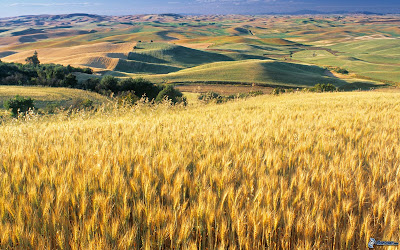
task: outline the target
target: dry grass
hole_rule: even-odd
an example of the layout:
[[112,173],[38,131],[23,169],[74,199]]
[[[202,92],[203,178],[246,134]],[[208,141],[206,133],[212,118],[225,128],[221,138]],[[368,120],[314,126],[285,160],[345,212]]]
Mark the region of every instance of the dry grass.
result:
[[76,89],[68,88],[43,87],[29,86],[13,86],[9,85],[7,86],[0,86],[0,108],[3,108],[4,101],[14,98],[17,95],[24,97],[29,97],[34,100],[34,104],[36,108],[44,108],[51,104],[56,104],[56,106],[67,108],[74,104],[78,100],[84,100],[88,99],[92,100],[95,105],[100,105],[109,102],[109,98],[99,94],[93,92]]
[[166,106],[153,107],[143,106],[94,114],[80,113],[67,117],[63,115],[22,122],[7,123],[0,126],[0,233],[0,247],[37,248],[107,249],[116,248],[233,248],[255,249],[259,248],[338,249],[364,249],[370,237],[387,240],[399,240],[400,182],[400,127],[400,93],[354,93],[306,94],[289,94],[281,96],[264,96],[218,105],[170,108]]

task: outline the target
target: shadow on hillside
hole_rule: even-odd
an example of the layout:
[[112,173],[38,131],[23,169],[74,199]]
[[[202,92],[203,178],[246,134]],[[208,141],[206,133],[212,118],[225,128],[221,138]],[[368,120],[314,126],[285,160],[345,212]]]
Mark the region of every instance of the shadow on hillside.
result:
[[129,60],[133,60],[142,62],[151,63],[158,63],[165,64],[169,63],[168,61],[161,59],[146,53],[143,53],[129,52],[128,57]]
[[390,85],[379,85],[371,83],[363,82],[356,82],[352,83],[348,83],[339,87],[339,90],[346,91],[363,90],[370,90],[376,88],[381,88],[389,86]]
[[350,84],[342,79],[330,77],[324,75],[325,69],[319,66],[307,65],[286,62],[274,61],[271,62],[267,62],[262,64],[264,68],[264,73],[275,82],[284,84],[297,85],[302,87],[305,86],[313,86],[318,83],[322,84],[326,84],[330,83],[338,87]]
[[170,56],[171,56],[172,61],[182,65],[192,66],[221,61],[233,61],[233,59],[225,55],[224,55],[217,53],[203,51],[185,47],[181,46],[177,46],[165,52]]
[[165,74],[178,71],[182,69],[182,68],[166,65],[161,64],[149,63],[137,61],[128,60],[120,59],[118,62],[117,67],[116,65],[115,70],[128,73],[140,73],[161,74]]
[[38,34],[40,35],[23,36],[22,36],[17,40],[22,43],[27,43],[36,42],[38,40],[50,38],[48,36],[43,34]]
[[158,31],[160,32],[156,32],[156,36],[157,35],[163,39],[163,40],[170,41],[175,40],[179,40],[179,39],[174,37],[168,36],[168,33],[171,31]]
[[243,60],[255,59],[262,60],[269,59],[268,57],[256,55],[242,53],[238,53],[232,52],[231,53],[227,53],[225,54],[231,58],[236,61]]
[[12,51],[3,51],[1,52],[0,53],[0,58],[6,57],[17,53],[18,52]]
[[198,50],[182,46],[174,45],[176,46],[165,48],[161,48],[157,50],[130,52],[128,58],[129,60],[133,60],[148,63],[153,63],[170,64],[176,66],[191,67],[214,62],[223,61],[235,61],[231,57],[222,54]]

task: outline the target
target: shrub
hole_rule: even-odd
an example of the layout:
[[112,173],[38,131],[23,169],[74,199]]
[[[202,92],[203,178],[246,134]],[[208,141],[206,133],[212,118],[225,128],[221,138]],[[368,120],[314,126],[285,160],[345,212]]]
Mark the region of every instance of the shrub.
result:
[[88,79],[82,83],[82,88],[86,90],[88,90],[95,91],[97,86],[100,84],[100,79],[96,78],[90,78]]
[[90,68],[84,68],[82,71],[82,73],[91,74],[93,74],[93,70]]
[[118,90],[122,92],[125,91],[133,91],[136,96],[141,97],[145,95],[151,100],[156,99],[159,93],[162,89],[149,81],[143,78],[138,78],[134,79],[130,78],[126,78],[128,79],[124,79],[118,83]]
[[339,67],[335,67],[334,69],[333,67],[333,71],[334,71],[341,74],[348,74],[349,72],[345,69]]
[[263,93],[263,92],[259,90],[260,91],[251,91],[247,93],[239,93],[234,95],[230,95],[226,98],[229,100],[230,99],[241,99],[245,98],[252,97],[260,95],[264,94]]
[[70,87],[74,87],[76,86],[78,82],[77,81],[76,76],[70,73],[67,75],[66,75],[62,85]]
[[118,79],[112,76],[108,75],[101,79],[100,84],[96,86],[96,90],[99,92],[101,92],[109,90],[113,92],[116,92],[118,89],[117,84],[118,86]]
[[210,92],[204,93],[199,95],[198,100],[202,101],[206,103],[213,102],[217,103],[221,103],[226,102],[230,100],[247,98],[248,97],[252,97],[260,95],[264,94],[263,93],[262,91],[251,91],[247,93],[239,93],[226,96],[219,95],[219,94],[214,92]]
[[263,92],[260,90],[256,91],[250,91],[248,94],[248,96],[252,96],[252,97],[260,95],[263,95]]
[[89,109],[93,107],[93,101],[88,98],[84,99],[80,98],[76,98],[71,106],[72,109]]
[[348,74],[349,72],[345,69],[341,69],[341,68],[336,71],[339,73],[344,74]]
[[140,99],[139,97],[135,95],[133,91],[127,91],[123,92],[119,95],[117,100],[118,104],[125,104],[130,105],[134,104]]
[[28,98],[20,97],[18,94],[15,98],[5,101],[4,106],[7,109],[11,109],[12,116],[17,116],[19,112],[23,113],[27,112],[29,109],[33,109],[34,107],[34,100],[29,97]]
[[310,88],[310,91],[313,92],[332,92],[337,91],[337,89],[334,85],[330,84],[316,84],[314,87]]
[[93,104],[93,101],[89,99],[86,99],[81,102],[81,107],[86,108],[91,108]]
[[217,93],[213,92],[208,92],[199,95],[198,100],[200,100],[207,103],[212,102],[220,103],[223,102],[223,97]]
[[174,86],[170,85],[166,85],[163,90],[160,91],[155,100],[156,102],[160,102],[166,99],[170,100],[173,103],[177,103],[184,102],[186,105],[186,98],[184,98],[182,93],[178,90],[172,87]]
[[332,92],[337,91],[337,88],[332,84],[326,84],[324,88],[324,91],[327,92]]

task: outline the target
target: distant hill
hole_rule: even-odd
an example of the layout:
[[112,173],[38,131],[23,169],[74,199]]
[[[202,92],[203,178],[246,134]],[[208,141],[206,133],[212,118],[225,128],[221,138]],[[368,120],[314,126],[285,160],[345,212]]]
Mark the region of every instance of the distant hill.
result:
[[0,18],[0,20],[15,19],[15,18],[26,19],[38,19],[49,18],[54,20],[55,19],[61,19],[77,17],[82,17],[99,18],[103,18],[107,16],[96,15],[96,14],[77,13],[71,13],[73,14],[68,14],[52,15],[48,14],[38,15],[28,15],[16,16],[12,17]]
[[185,17],[183,15],[172,13],[165,13],[163,14],[159,14],[159,16],[166,17],[170,17],[181,18]]
[[268,15],[323,15],[340,14],[344,15],[345,14],[351,15],[355,14],[372,15],[383,15],[384,13],[371,12],[367,11],[347,11],[343,10],[327,12],[323,11],[311,10],[298,10],[300,11],[288,12],[279,12],[263,13],[261,14]]

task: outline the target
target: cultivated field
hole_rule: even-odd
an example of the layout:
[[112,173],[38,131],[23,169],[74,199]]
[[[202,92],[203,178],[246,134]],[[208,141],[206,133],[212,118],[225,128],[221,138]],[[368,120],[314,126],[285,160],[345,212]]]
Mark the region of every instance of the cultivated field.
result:
[[133,108],[106,108],[93,112],[74,113],[69,116],[63,114],[24,121],[10,121],[0,126],[0,244],[1,248],[70,248],[75,249],[154,248],[232,248],[259,249],[267,247],[273,249],[364,249],[370,237],[388,240],[399,240],[400,191],[399,186],[400,128],[400,94],[380,92],[352,92],[315,94],[297,93],[275,96],[267,95],[218,105],[214,104],[183,107],[137,105]]
[[[158,83],[233,83],[306,87],[321,83],[331,83],[338,87],[344,86],[348,89],[356,89],[363,85],[365,90],[375,85],[386,84],[397,85],[400,81],[400,52],[399,27],[400,19],[398,15],[375,16],[371,15],[293,16],[243,16],[235,15],[185,16],[170,14],[160,15],[110,16],[80,14],[54,16],[48,15],[7,18],[0,20],[0,58],[5,62],[22,62],[37,49],[41,63],[57,63],[68,65],[90,67],[99,73],[117,76],[142,76]],[[335,68],[347,70],[349,74],[336,74]]]
[[[94,74],[71,71],[80,83],[50,86],[85,86],[104,95],[77,89],[18,86],[0,86],[0,109],[6,100],[18,95],[33,98],[40,113],[13,118],[3,109],[0,119],[0,248],[35,249],[298,249],[364,249],[370,238],[398,241],[400,237],[400,191],[399,187],[400,147],[400,93],[397,87],[400,82],[400,19],[398,15],[264,16],[184,16],[172,14],[124,16],[104,16],[83,14],[12,17],[0,19],[0,57],[3,62],[23,62],[37,50],[40,62],[87,67],[94,69]],[[135,82],[100,82],[90,88],[89,78],[100,78],[105,75],[124,77],[142,77],[158,84],[172,83],[187,96],[188,105],[156,104],[141,100],[134,106],[124,106],[123,101],[131,101],[123,90],[132,90]],[[256,91],[268,94],[276,87],[295,89],[312,87],[317,83],[334,85],[342,90],[371,89],[391,85],[391,89],[363,92],[308,93],[304,91],[237,99],[221,104],[206,104],[198,99],[198,94],[211,91],[226,95]],[[4,64],[0,74],[5,84],[46,83],[58,79],[53,71],[37,72],[39,65],[26,72]],[[42,73],[41,81],[35,82],[30,78],[37,73]],[[109,95],[113,92],[121,97],[118,104]],[[84,103],[97,107],[80,110]],[[54,112],[55,107],[76,108]]]

